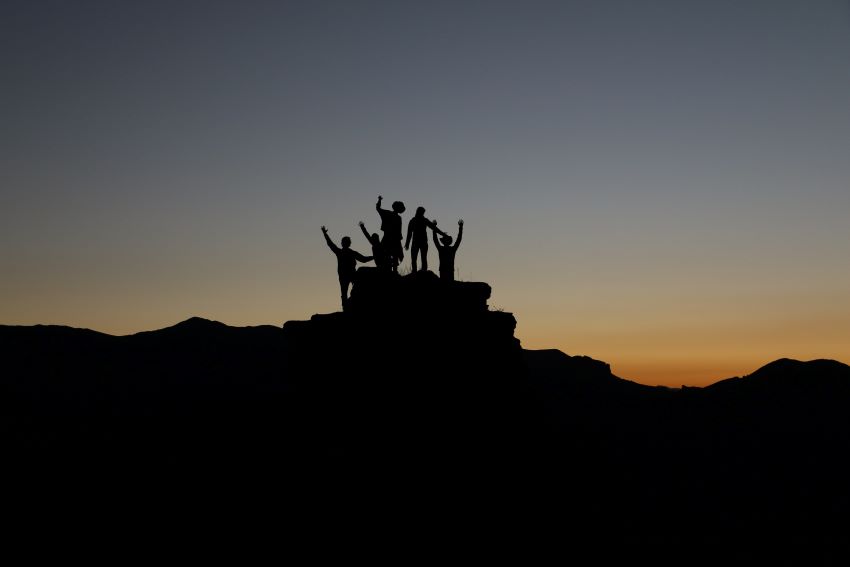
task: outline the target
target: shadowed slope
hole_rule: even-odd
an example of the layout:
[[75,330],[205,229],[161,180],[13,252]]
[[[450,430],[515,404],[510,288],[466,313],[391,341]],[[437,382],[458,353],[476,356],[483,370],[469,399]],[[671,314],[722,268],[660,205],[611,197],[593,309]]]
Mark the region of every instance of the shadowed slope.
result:
[[721,381],[707,388],[670,389],[645,386],[615,377],[606,363],[553,350],[523,351],[514,334],[514,315],[488,310],[489,286],[483,283],[443,282],[430,273],[385,277],[365,270],[354,284],[349,310],[271,326],[236,328],[196,317],[165,329],[119,337],[64,326],[0,327],[0,355],[7,364],[0,380],[0,439],[10,456],[8,470],[79,471],[88,479],[96,470],[122,482],[141,476],[168,484],[176,474],[191,486],[218,493],[248,490],[277,495],[291,507],[298,497],[337,508],[345,501],[357,509],[400,500],[407,509],[441,513],[463,501],[480,522],[510,518],[559,518],[537,529],[566,529],[577,522],[589,530],[651,539],[655,534],[707,533],[718,525],[740,535],[756,524],[779,533],[830,534],[842,526],[827,520],[850,506],[847,451],[850,441],[850,367],[834,361],[776,361],[746,377]]
[[486,284],[442,281],[430,272],[418,272],[405,277],[360,270],[347,312],[315,316],[309,321],[291,321],[284,325],[293,376],[298,376],[306,399],[318,404],[308,412],[336,449],[344,454],[385,453],[390,450],[399,458],[422,458],[436,450],[467,461],[482,458],[481,452],[501,451],[503,443],[517,445],[518,436],[528,428],[530,407],[523,379],[522,350],[513,333],[516,322],[511,314],[488,311],[486,303],[490,290]]

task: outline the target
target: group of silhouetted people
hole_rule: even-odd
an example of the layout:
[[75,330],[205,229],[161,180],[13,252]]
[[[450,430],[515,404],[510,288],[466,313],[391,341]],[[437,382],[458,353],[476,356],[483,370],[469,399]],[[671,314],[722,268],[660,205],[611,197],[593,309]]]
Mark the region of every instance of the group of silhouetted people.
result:
[[341,248],[335,245],[328,235],[326,227],[322,226],[322,231],[328,246],[337,257],[342,303],[345,308],[348,298],[348,290],[354,278],[357,261],[362,263],[374,261],[377,270],[388,273],[397,273],[400,264],[404,258],[404,250],[410,250],[412,245],[411,260],[412,272],[418,272],[417,258],[421,259],[421,266],[423,271],[428,269],[427,255],[428,249],[427,229],[431,228],[434,244],[437,249],[440,261],[439,271],[441,279],[453,281],[455,254],[461,242],[463,233],[463,220],[459,220],[457,240],[453,243],[453,238],[437,227],[437,221],[425,218],[425,207],[418,207],[415,215],[408,223],[406,242],[402,248],[402,220],[401,215],[407,209],[401,201],[393,202],[391,210],[382,208],[382,196],[379,196],[375,207],[381,217],[382,240],[377,233],[369,233],[363,221],[358,222],[361,230],[371,246],[372,256],[366,256],[351,249],[351,238],[345,235],[341,241]]

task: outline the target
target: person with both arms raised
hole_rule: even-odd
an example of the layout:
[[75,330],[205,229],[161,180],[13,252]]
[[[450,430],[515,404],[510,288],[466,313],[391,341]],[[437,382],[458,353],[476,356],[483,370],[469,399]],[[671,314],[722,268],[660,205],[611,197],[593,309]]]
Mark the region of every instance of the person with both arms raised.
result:
[[405,246],[405,250],[410,250],[411,240],[413,245],[411,257],[412,272],[417,272],[417,256],[421,255],[422,270],[427,272],[428,266],[427,260],[428,244],[427,228],[431,228],[435,235],[438,233],[444,237],[448,235],[441,230],[437,228],[436,223],[428,219],[424,216],[425,208],[421,206],[417,208],[415,216],[409,221]]
[[[440,266],[439,271],[441,280],[454,281],[454,265],[456,253],[462,239],[464,222],[462,219],[458,221],[458,232],[457,241],[452,246],[452,237],[447,235],[442,237],[442,245],[438,239],[436,231],[433,234],[434,243],[437,248],[440,261]],[[436,220],[433,224],[436,225]]]
[[322,225],[321,229],[328,246],[337,257],[342,306],[343,310],[346,308],[348,300],[348,289],[355,276],[357,261],[364,263],[374,260],[372,256],[365,256],[351,249],[351,238],[345,235],[341,240],[341,248],[335,245],[328,235],[326,227]]

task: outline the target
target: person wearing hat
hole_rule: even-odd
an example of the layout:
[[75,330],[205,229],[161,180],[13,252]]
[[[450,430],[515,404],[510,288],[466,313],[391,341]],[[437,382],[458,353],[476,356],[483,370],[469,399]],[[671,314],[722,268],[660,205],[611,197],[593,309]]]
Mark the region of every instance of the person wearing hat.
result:
[[417,272],[417,256],[421,256],[421,264],[423,272],[428,270],[427,254],[428,252],[428,243],[427,228],[431,228],[434,232],[446,237],[448,235],[438,228],[434,222],[425,217],[425,208],[420,206],[409,222],[405,246],[405,250],[410,250],[411,242],[413,246],[411,257],[412,272]]

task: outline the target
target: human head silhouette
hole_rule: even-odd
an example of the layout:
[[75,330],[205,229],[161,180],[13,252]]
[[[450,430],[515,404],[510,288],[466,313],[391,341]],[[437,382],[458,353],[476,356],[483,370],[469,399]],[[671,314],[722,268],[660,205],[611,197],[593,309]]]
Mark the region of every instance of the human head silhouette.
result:
[[347,236],[344,236],[341,240],[341,246],[346,249],[350,248],[351,244],[351,238]]
[[452,236],[446,235],[441,238],[442,245],[448,246],[452,244],[453,240]]
[[416,215],[417,217],[421,217],[424,216],[425,212],[425,208],[421,206],[419,206],[416,211]]
[[397,201],[392,204],[392,210],[397,213],[399,214],[404,213],[406,209],[404,203],[400,201]]

